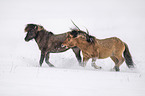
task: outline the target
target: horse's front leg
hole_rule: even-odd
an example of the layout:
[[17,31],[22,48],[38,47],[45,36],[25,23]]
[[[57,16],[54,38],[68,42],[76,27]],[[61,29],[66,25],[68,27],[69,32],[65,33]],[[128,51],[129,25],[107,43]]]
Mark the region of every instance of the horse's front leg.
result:
[[54,65],[49,62],[49,51],[46,55],[45,61],[49,66],[50,67],[54,67]]
[[89,58],[84,56],[83,58],[83,62],[81,64],[82,67],[85,67],[89,59]]
[[92,64],[91,62],[92,67],[94,67],[96,69],[101,69],[101,67],[96,65],[96,62],[95,64],[97,57],[93,58],[92,59]]
[[83,62],[81,64],[82,67],[85,67],[87,63],[90,58],[90,57],[86,52],[82,51],[83,57]]
[[41,51],[41,55],[39,63],[40,63],[40,65],[41,67],[44,60],[45,56],[45,52],[43,51]]

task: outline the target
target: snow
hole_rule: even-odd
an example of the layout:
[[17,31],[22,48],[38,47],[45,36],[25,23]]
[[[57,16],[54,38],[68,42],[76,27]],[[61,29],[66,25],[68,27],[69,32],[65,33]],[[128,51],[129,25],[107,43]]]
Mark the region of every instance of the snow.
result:
[[[59,0],[61,1],[53,0],[22,0],[24,1],[16,0],[4,0],[0,2],[0,24],[1,28],[0,43],[0,96],[49,96],[93,96],[136,96],[145,96],[145,57],[144,59],[145,47],[145,1],[143,0],[100,0],[75,0],[71,1],[67,0]],[[104,69],[96,70],[91,67],[91,61],[90,59],[85,68],[80,67],[76,59],[74,54],[71,50],[61,53],[54,53],[50,54],[50,62],[54,64],[55,68],[51,68],[44,62],[42,67],[39,67],[40,52],[37,45],[35,41],[25,42],[24,39],[25,36],[24,29],[27,23],[34,23],[43,25],[46,29],[53,32],[56,34],[64,33],[70,30],[68,29],[74,26],[71,22],[71,19],[84,31],[86,26],[90,33],[99,39],[116,36],[128,44],[131,53],[134,61],[136,65],[136,69],[132,70],[128,68],[124,62],[120,67],[121,71],[119,72],[110,71],[114,65],[113,61],[110,58],[97,60],[96,64]]]

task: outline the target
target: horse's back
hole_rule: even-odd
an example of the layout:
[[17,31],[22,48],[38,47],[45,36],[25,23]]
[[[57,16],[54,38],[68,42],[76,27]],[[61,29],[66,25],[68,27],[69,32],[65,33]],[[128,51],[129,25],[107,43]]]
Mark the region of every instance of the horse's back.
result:
[[122,51],[123,49],[124,51],[124,44],[123,43],[119,38],[115,37],[110,37],[112,38],[101,39],[97,39],[97,44],[98,42],[97,46],[99,46],[100,58],[105,58],[109,57],[113,54],[117,52],[121,53]]
[[112,42],[112,51],[115,56],[115,54],[118,55],[122,55],[123,51],[124,53],[125,47],[124,42],[118,38],[116,37],[112,37],[107,39],[109,40],[110,38],[110,42]]
[[116,45],[124,45],[124,44],[119,38],[115,37],[111,37],[111,38],[102,39],[98,39],[99,44],[106,47],[108,46],[109,47]]
[[63,52],[69,49],[63,48],[62,49],[61,44],[65,41],[66,37],[66,33],[62,33],[64,34],[56,34],[55,36],[55,34],[50,37],[47,43],[49,43],[47,45],[49,46],[48,49],[50,53],[56,53]]
[[115,42],[118,38],[114,37],[110,37],[112,38],[101,39],[97,39],[97,43],[101,46],[100,47],[104,48],[102,47],[106,48],[109,48],[110,49],[114,46]]

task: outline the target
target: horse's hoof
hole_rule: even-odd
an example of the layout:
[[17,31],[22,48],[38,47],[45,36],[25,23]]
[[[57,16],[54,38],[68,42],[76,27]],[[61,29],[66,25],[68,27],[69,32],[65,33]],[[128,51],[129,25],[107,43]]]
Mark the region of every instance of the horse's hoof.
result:
[[56,67],[53,65],[49,65],[49,67]]
[[42,67],[42,64],[40,64],[40,67]]
[[98,69],[102,69],[102,67],[98,66],[97,70]]
[[115,69],[116,72],[119,72],[121,70],[119,69]]
[[94,66],[95,69],[102,69],[102,67],[98,66]]
[[78,64],[82,67],[85,67],[85,64],[80,64],[82,63]]
[[79,63],[79,66],[83,67],[81,63]]
[[121,71],[120,70],[119,67],[115,66],[113,69],[117,72]]
[[84,65],[80,65],[82,67],[86,67]]
[[84,63],[83,65],[80,66],[85,67]]

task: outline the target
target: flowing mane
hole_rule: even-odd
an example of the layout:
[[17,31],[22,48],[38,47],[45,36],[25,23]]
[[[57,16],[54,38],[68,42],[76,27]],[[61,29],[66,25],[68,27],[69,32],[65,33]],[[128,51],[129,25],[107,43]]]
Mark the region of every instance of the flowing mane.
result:
[[74,38],[78,36],[79,35],[81,35],[85,37],[87,42],[92,43],[94,43],[96,38],[93,36],[88,34],[84,31],[76,29],[71,29],[71,32],[70,33],[73,37]]
[[24,30],[25,32],[29,32],[27,31],[34,29],[38,31],[42,31],[42,30],[46,32],[48,32],[52,34],[54,34],[50,31],[47,31],[42,25],[32,24],[27,24]]

